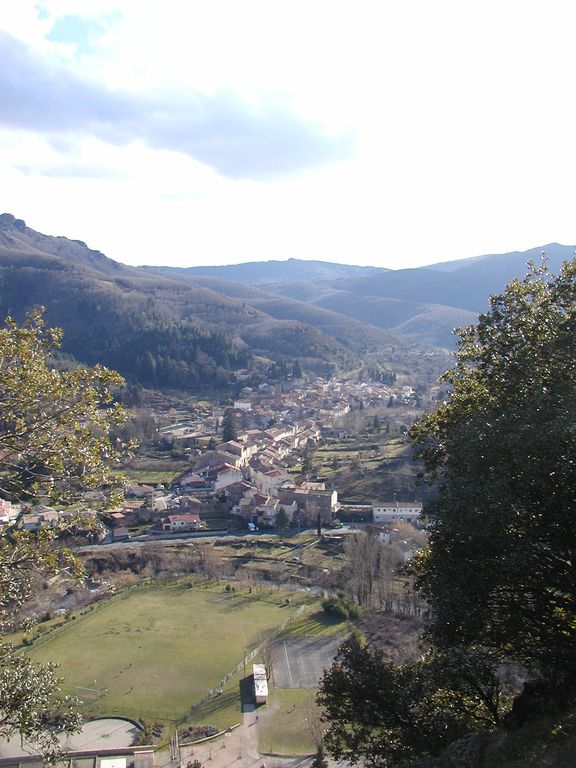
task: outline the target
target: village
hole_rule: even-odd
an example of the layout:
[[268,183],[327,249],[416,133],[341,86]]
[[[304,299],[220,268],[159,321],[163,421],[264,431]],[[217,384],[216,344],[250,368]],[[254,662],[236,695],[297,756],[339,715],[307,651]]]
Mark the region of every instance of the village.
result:
[[[41,526],[84,517],[91,521],[91,540],[106,542],[125,542],[144,536],[159,538],[194,533],[304,529],[308,527],[338,527],[344,512],[339,496],[340,489],[317,478],[308,459],[320,444],[345,440],[367,422],[377,421],[384,429],[400,431],[399,421],[411,419],[420,396],[410,384],[399,386],[377,382],[353,382],[318,379],[308,382],[298,379],[243,388],[230,404],[171,409],[156,418],[155,444],[170,455],[185,456],[187,468],[173,475],[170,483],[127,482],[124,503],[108,513],[105,523],[96,523],[97,495],[87,497],[80,508],[56,509],[41,503],[29,508],[3,500],[0,504],[0,525],[7,526],[19,516],[24,530],[38,530]],[[422,512],[422,501],[375,498],[360,509],[362,521],[383,524],[398,522],[416,523]]]

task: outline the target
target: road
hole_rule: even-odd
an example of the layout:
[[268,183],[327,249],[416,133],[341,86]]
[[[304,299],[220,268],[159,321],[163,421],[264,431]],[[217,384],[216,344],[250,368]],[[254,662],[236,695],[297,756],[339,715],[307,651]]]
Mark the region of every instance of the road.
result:
[[[95,551],[105,549],[121,548],[128,545],[137,546],[158,542],[167,543],[190,543],[196,541],[215,541],[225,539],[235,540],[252,539],[263,536],[267,537],[274,536],[288,539],[297,534],[297,529],[279,532],[269,530],[253,531],[239,531],[231,532],[227,531],[211,532],[193,532],[183,535],[145,534],[139,537],[116,542],[103,541],[103,543],[87,545],[78,548],[79,551]],[[358,524],[350,524],[337,529],[324,528],[324,534],[340,535],[354,533],[359,529]],[[301,533],[307,532],[314,529],[305,529]]]

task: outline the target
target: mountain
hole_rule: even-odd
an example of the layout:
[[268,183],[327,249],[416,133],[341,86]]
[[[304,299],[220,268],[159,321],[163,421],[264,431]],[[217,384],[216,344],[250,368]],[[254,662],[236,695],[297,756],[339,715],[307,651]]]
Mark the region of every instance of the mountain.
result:
[[211,277],[255,286],[295,280],[310,282],[331,280],[343,278],[365,277],[390,271],[382,268],[345,265],[315,260],[304,260],[293,258],[283,261],[263,261],[221,266],[171,267],[142,267],[155,273],[178,274],[193,278],[202,277]]
[[523,252],[493,254],[417,268],[398,270],[380,270],[368,276],[340,278],[313,282],[302,280],[267,283],[266,290],[291,299],[302,301],[319,308],[327,309],[409,338],[418,343],[451,348],[456,339],[452,330],[475,322],[479,313],[488,309],[490,295],[500,293],[512,278],[524,276],[529,260],[539,265],[543,253],[552,272],[558,271],[563,261],[574,258],[575,247],[553,243]]
[[474,323],[479,313],[487,308],[490,294],[499,293],[513,276],[523,276],[529,258],[538,263],[544,250],[553,271],[574,255],[574,247],[554,243],[524,252],[493,254],[412,269],[390,270],[294,259],[217,267],[130,267],[114,261],[80,241],[40,234],[10,214],[0,215],[0,310],[21,320],[30,307],[45,305],[47,322],[64,328],[64,352],[86,363],[101,362],[144,384],[193,389],[210,382],[210,386],[231,383],[238,368],[264,368],[271,363],[299,359],[305,369],[325,373],[337,369],[356,369],[368,361],[372,370],[416,359],[418,346],[452,348],[456,342],[452,329]]
[[345,317],[337,313],[237,283],[206,278],[191,279],[171,272],[167,274],[119,264],[80,241],[42,235],[8,213],[0,216],[0,307],[3,314],[22,319],[30,308],[40,305],[46,306],[46,323],[64,328],[64,352],[89,365],[99,361],[144,384],[189,389],[230,384],[238,368],[264,368],[271,363],[298,359],[305,369],[325,373],[341,368],[357,367],[367,353],[383,359],[390,354],[399,354],[409,346],[388,332]]

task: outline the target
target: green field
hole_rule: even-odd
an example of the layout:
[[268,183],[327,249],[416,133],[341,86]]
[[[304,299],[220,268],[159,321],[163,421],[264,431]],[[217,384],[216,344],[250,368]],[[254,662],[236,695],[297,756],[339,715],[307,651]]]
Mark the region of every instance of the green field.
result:
[[99,703],[89,705],[93,712],[159,719],[175,719],[180,717],[243,658],[244,650],[254,648],[261,636],[276,629],[305,599],[302,593],[290,593],[290,604],[286,605],[287,593],[277,590],[254,597],[245,593],[227,593],[222,584],[203,589],[186,584],[162,585],[132,590],[67,624],[42,642],[26,651],[36,661],[55,661],[61,663],[60,672],[65,682],[62,690],[74,693],[76,686],[107,689],[108,693]]
[[317,689],[272,689],[267,707],[260,710],[260,725],[259,748],[262,753],[290,755],[304,755],[313,753],[316,748],[314,737],[314,727],[319,718],[318,709],[315,703]]

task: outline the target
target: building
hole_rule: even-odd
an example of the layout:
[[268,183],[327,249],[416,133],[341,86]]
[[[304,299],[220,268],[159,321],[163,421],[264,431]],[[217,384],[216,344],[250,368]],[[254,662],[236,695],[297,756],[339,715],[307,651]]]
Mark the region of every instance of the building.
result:
[[160,521],[161,530],[168,532],[188,532],[198,530],[202,527],[202,523],[198,514],[193,513],[169,515]]
[[391,501],[373,505],[373,521],[376,523],[396,523],[403,522],[415,524],[422,515],[423,506],[421,501],[406,502]]
[[254,691],[256,704],[267,703],[268,687],[265,664],[254,664],[253,667]]

